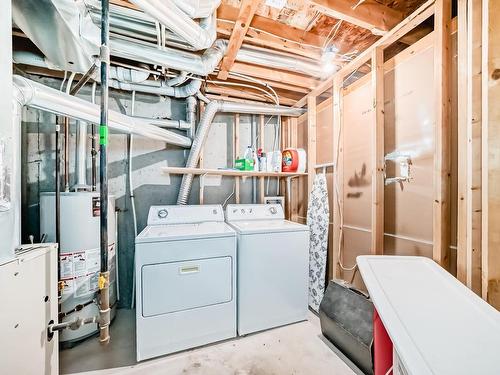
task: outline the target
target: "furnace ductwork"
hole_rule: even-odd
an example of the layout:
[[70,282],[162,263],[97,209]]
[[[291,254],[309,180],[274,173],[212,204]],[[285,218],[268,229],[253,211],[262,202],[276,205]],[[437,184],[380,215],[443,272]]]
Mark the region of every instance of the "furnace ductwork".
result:
[[[238,103],[234,102],[222,101],[215,100],[210,102],[206,107],[198,126],[195,137],[193,141],[186,165],[187,168],[194,168],[197,166],[202,148],[205,142],[211,125],[215,116],[219,112],[232,113],[251,114],[278,115],[298,117],[306,111],[302,109],[280,106],[275,106],[263,104]],[[177,204],[187,204],[192,184],[193,178],[193,174],[185,174],[183,177],[177,201]]]
[[[57,114],[73,118],[91,123],[99,123],[99,117],[100,111],[99,106],[49,87],[22,77],[16,75],[13,77],[14,89],[14,97],[20,105],[24,105]],[[109,111],[109,127],[119,132],[135,134],[184,147],[190,147],[191,141],[189,138],[150,124],[146,121],[124,115],[115,111]]]
[[[129,0],[154,19],[185,40],[196,50],[202,50],[211,46],[215,40],[216,36],[216,12],[214,11],[210,16],[205,18],[200,24],[197,23],[177,5],[180,1],[146,0]],[[196,13],[196,9],[192,8],[192,12]],[[190,1],[193,4],[197,2]]]

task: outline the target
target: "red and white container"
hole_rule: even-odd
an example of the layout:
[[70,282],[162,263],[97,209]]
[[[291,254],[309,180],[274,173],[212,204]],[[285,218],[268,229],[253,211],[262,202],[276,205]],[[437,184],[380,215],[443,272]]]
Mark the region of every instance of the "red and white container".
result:
[[298,148],[290,148],[284,150],[282,154],[282,172],[296,172],[303,173],[306,171],[307,159],[306,153],[304,149]]

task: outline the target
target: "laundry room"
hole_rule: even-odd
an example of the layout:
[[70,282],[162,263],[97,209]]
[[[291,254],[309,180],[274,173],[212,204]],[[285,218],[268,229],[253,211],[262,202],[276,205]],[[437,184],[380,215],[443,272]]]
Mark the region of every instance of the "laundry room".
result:
[[201,374],[205,375],[500,374],[500,240],[495,229],[500,224],[499,161],[500,116],[495,104],[500,99],[500,27],[493,22],[500,13],[500,4],[491,0],[0,0],[0,85],[0,217],[0,374]]

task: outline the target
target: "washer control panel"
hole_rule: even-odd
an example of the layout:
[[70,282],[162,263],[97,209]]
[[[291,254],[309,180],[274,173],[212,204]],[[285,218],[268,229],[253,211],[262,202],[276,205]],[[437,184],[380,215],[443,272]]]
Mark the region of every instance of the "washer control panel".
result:
[[148,215],[148,225],[179,224],[184,224],[206,222],[224,222],[224,212],[221,205],[169,205],[167,206],[151,206]]
[[284,220],[284,214],[283,207],[279,204],[233,204],[227,206],[226,211],[226,220],[229,221],[257,220],[282,219],[280,220]]

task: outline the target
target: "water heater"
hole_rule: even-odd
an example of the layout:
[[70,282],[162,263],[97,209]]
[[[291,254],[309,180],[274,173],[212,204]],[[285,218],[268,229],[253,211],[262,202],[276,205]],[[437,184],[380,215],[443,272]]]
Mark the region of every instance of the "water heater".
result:
[[[62,192],[61,196],[60,215],[60,243],[59,256],[60,278],[64,286],[62,292],[60,322],[70,320],[77,316],[84,318],[98,315],[97,293],[98,289],[98,276],[100,269],[100,201],[99,192]],[[108,262],[110,273],[110,303],[113,307],[117,299],[116,266],[116,231],[115,204],[114,197],[110,196],[109,203],[108,236],[109,255]],[[46,234],[48,242],[55,242],[55,193],[41,193],[40,200],[40,235]],[[60,341],[64,346],[68,346],[98,332],[97,324],[88,324],[77,330],[63,330],[60,335]]]

